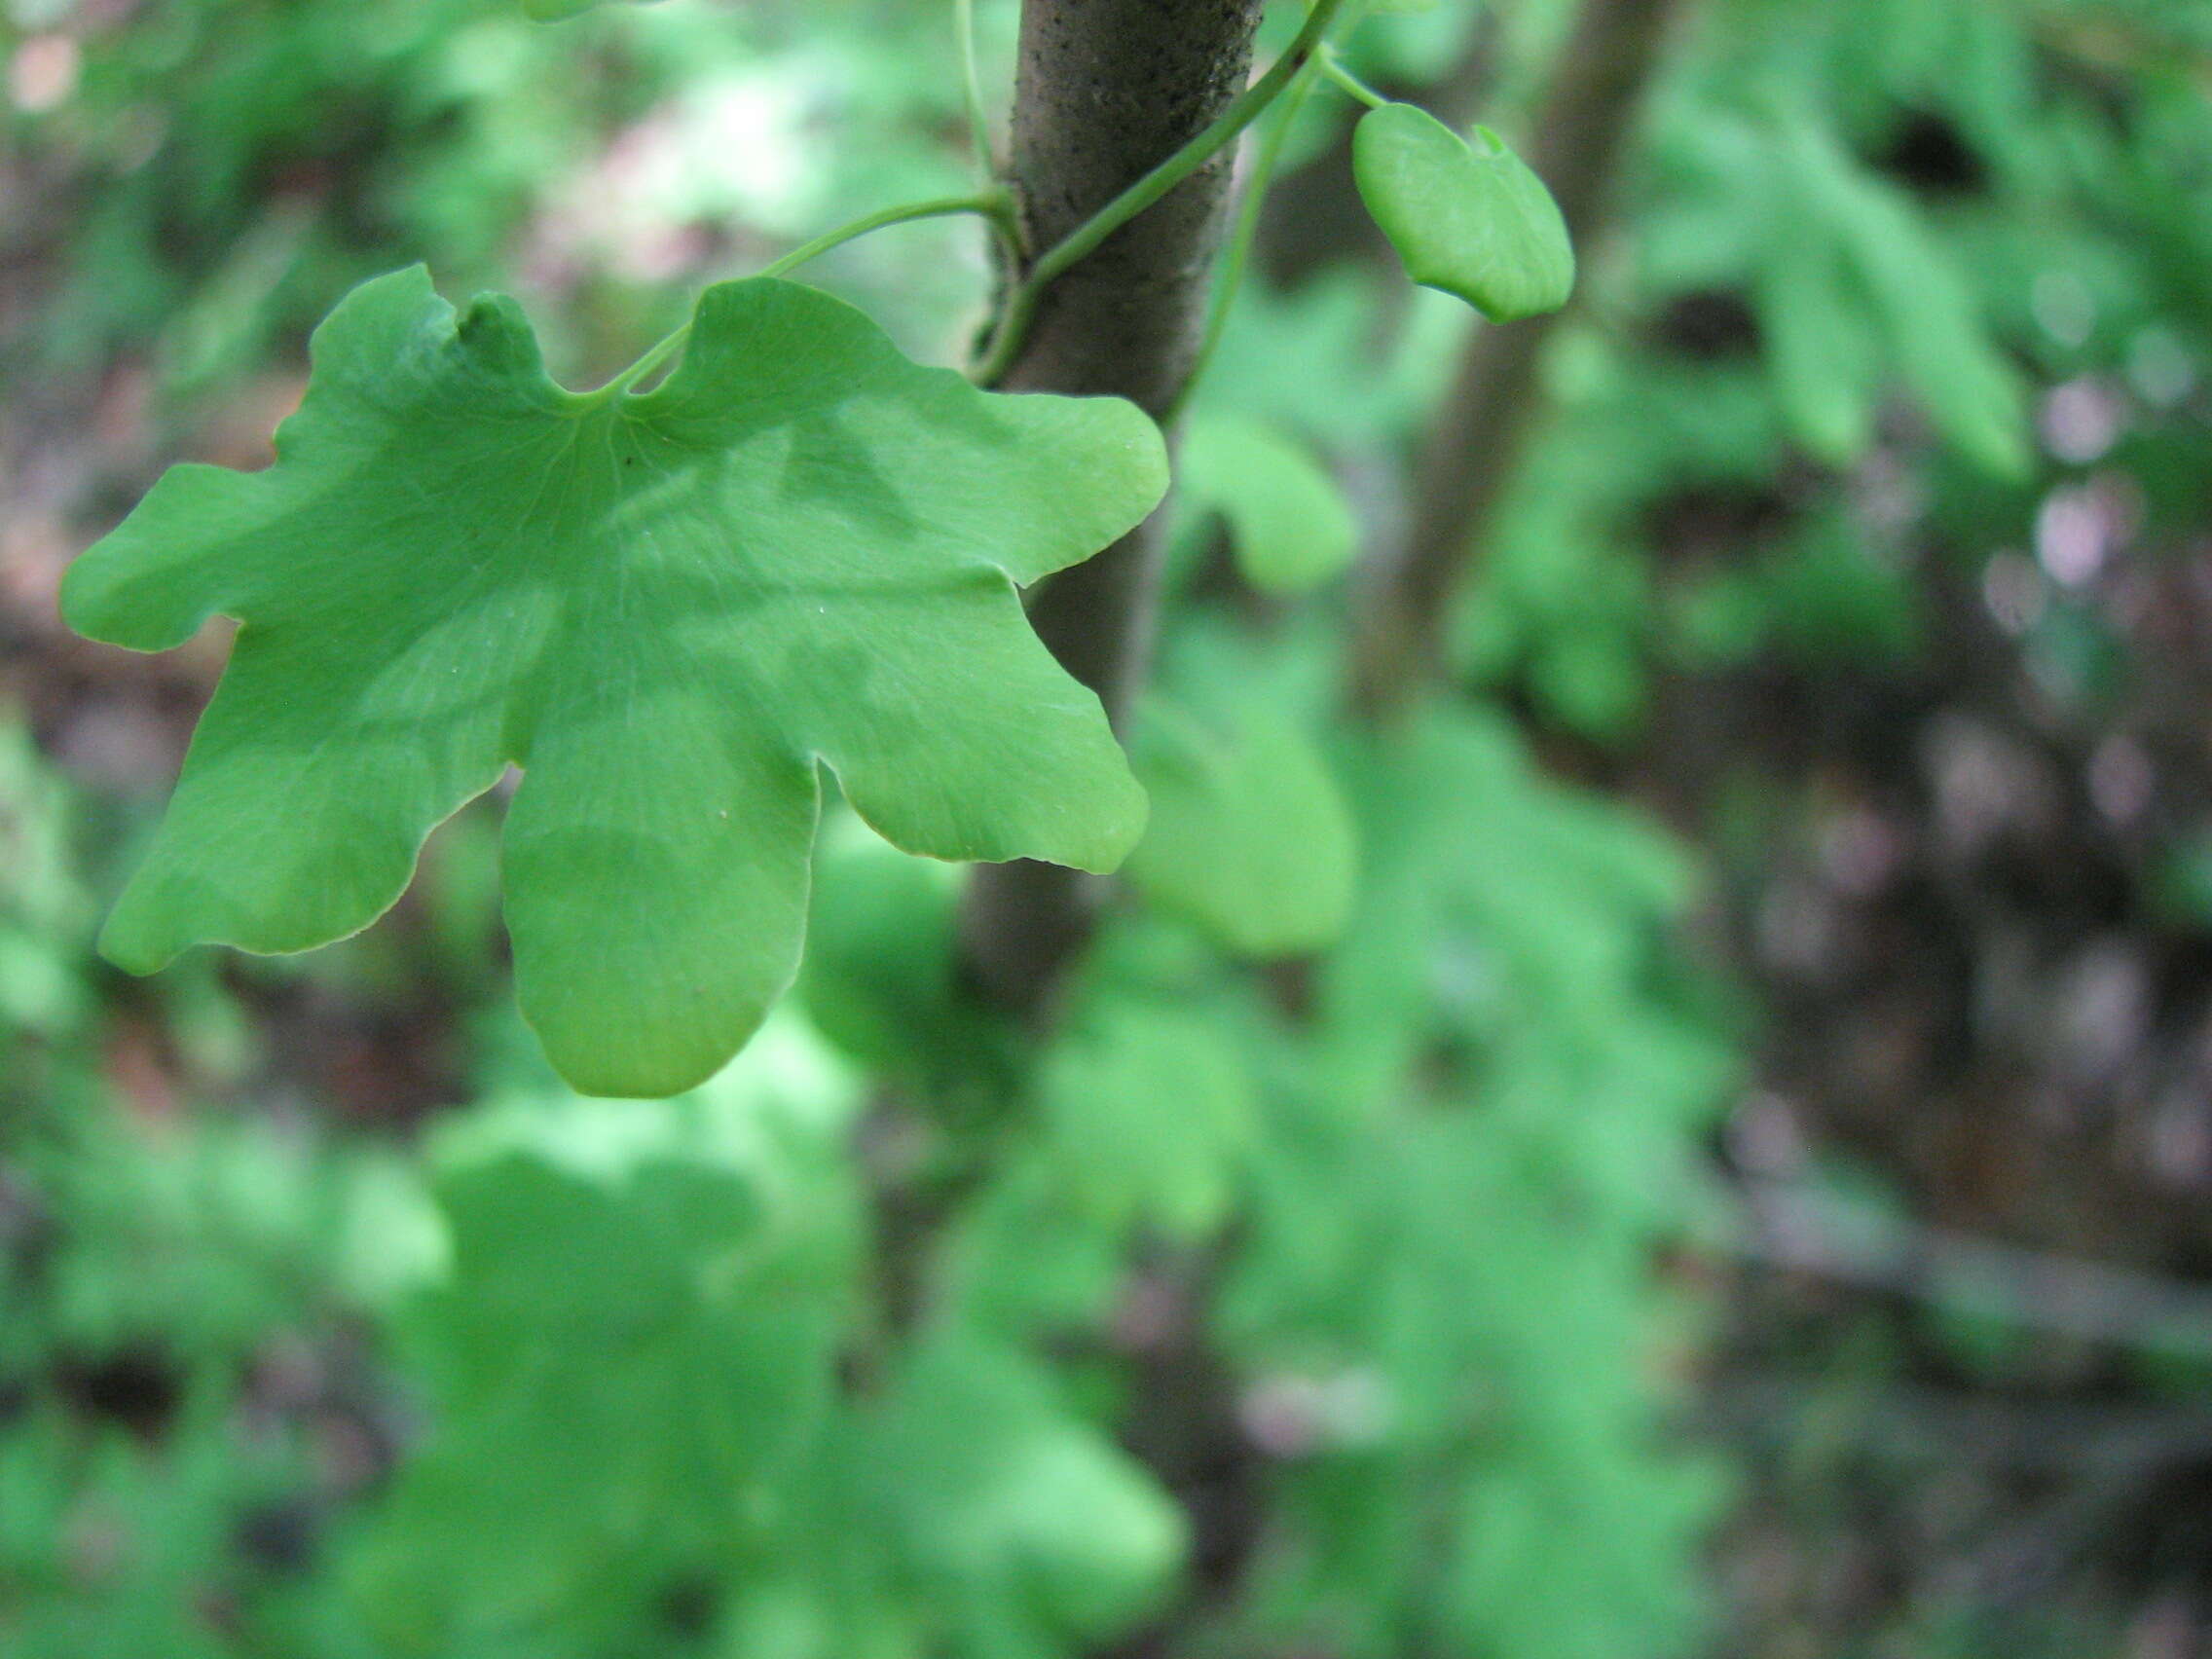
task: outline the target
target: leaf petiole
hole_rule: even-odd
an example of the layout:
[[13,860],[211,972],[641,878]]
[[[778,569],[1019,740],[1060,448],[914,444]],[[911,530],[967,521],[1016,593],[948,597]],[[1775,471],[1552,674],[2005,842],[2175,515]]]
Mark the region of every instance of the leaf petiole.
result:
[[978,68],[973,0],[955,0],[955,25],[961,59],[964,100],[978,177],[987,181],[994,175],[989,127],[984,104]]
[[1370,108],[1381,108],[1390,101],[1345,66],[1333,49],[1325,44],[1317,55],[1321,74],[1342,91]]
[[1003,190],[993,189],[967,196],[927,200],[878,210],[820,236],[788,252],[756,274],[763,276],[779,276],[846,242],[888,226],[927,218],[972,213],[987,218],[1004,231],[1011,228],[1013,220],[1013,199]]
[[1325,47],[1295,80],[1264,137],[1244,188],[1220,273],[1210,300],[1204,334],[1185,384],[1168,415],[1171,420],[1185,407],[1217,350],[1244,274],[1256,237],[1272,178],[1288,136],[1315,82],[1317,67],[1328,60]]
[[[989,219],[1002,236],[1013,236],[1014,208],[1010,194],[997,188],[968,196],[932,199],[883,208],[820,235],[782,255],[755,275],[766,277],[781,276],[840,245],[891,225],[971,212]],[[687,322],[654,345],[594,395],[600,399],[630,390],[669,359],[689,335],[691,324]]]

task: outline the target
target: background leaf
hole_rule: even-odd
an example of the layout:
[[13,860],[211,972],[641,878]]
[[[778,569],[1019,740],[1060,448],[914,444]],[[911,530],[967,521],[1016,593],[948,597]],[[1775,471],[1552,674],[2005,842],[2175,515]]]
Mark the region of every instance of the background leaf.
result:
[[1228,522],[1237,570],[1252,586],[1267,593],[1303,594],[1344,571],[1356,552],[1357,529],[1342,490],[1312,452],[1266,423],[1239,416],[1200,414],[1187,422],[1179,456],[1178,484],[1191,505],[1219,511]]
[[1226,714],[1196,716],[1157,695],[1146,709],[1135,745],[1138,769],[1152,799],[1152,820],[1128,866],[1129,879],[1154,903],[1194,922],[1218,943],[1237,955],[1264,959],[1309,951],[1327,945],[1345,923],[1357,878],[1357,851],[1349,815],[1319,749],[1282,711],[1253,700]]

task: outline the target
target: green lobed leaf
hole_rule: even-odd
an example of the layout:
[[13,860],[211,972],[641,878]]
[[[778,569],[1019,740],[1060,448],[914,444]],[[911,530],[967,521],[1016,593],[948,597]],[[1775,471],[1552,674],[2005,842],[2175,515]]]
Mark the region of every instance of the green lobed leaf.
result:
[[218,610],[244,623],[151,853],[109,917],[101,947],[123,967],[152,972],[194,941],[295,952],[359,931],[399,897],[427,830],[516,763],[526,772],[504,826],[505,904],[523,1011],[568,1082],[593,1094],[668,1095],[710,1076],[752,1033],[793,975],[802,930],[822,761],[860,814],[896,846],[948,860],[1037,858],[1100,871],[1116,866],[1140,834],[1146,807],[1093,695],[1065,675],[1026,625],[1015,586],[1083,559],[1138,522],[1164,492],[1165,462],[1157,428],[1125,402],[981,393],[953,372],[914,366],[861,313],[815,289],[765,277],[722,284],[701,296],[683,361],[654,391],[571,394],[549,380],[521,309],[504,296],[482,296],[458,319],[419,267],[363,284],[316,331],[311,386],[267,472],[180,465],[67,573],[62,609],[79,633],[141,650],[174,647]]
[[1367,210],[1396,249],[1412,280],[1459,297],[1495,323],[1559,310],[1572,293],[1576,263],[1564,219],[1543,182],[1488,128],[1475,129],[1480,147],[1470,144],[1428,113],[1411,104],[1391,103],[1367,112],[1354,130],[1354,178]]
[[742,1058],[691,1097],[648,1106],[516,1095],[442,1123],[433,1151],[435,1195],[452,1245],[446,1278],[406,1309],[400,1330],[436,1397],[436,1426],[400,1466],[349,1558],[352,1593],[389,1652],[451,1652],[450,1631],[584,1632],[591,1651],[620,1650],[670,1585],[706,1574],[755,1541],[756,1509],[802,1461],[837,1404],[833,1356],[853,1312],[864,1234],[844,1144],[856,1099],[853,1081],[795,1019],[778,1020]]
[[1356,551],[1357,527],[1343,494],[1327,470],[1309,450],[1265,423],[1243,417],[1200,415],[1188,422],[1180,454],[1179,484],[1196,505],[1220,511],[1229,522],[1237,568],[1252,586],[1269,593],[1294,594],[1308,591],[1345,571]]
[[1388,1088],[1446,1028],[1468,1040],[1555,1043],[1588,1057],[1603,1052],[1641,1065],[1663,1043],[1629,1015],[1645,1004],[1658,933],[1696,891],[1697,873],[1673,843],[1616,806],[1544,777],[1509,721],[1493,709],[1428,708],[1394,732],[1346,747],[1340,765],[1359,813],[1363,866],[1359,911],[1323,969],[1322,993],[1339,1060],[1364,1090]]

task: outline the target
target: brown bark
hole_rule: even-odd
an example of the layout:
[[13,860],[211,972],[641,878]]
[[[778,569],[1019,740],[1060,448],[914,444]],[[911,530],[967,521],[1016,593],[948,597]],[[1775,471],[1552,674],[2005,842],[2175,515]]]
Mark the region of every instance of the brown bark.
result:
[[[1049,249],[1129,185],[1201,132],[1245,85],[1262,0],[1024,0],[1009,172],[1030,250]],[[1221,237],[1233,148],[1125,226],[1051,286],[1001,386],[1002,389],[1126,396],[1158,418],[1166,416],[1188,377],[1201,337],[1212,260]],[[1032,1014],[1048,1005],[1062,970],[1091,932],[1103,884],[1077,871],[1027,862],[977,868],[962,915],[962,948],[970,976],[993,1002]],[[1099,694],[1118,729],[1124,729],[1148,655],[1159,573],[1161,525],[1157,516],[1093,559],[1042,583],[1030,595],[1031,622],[1064,667]]]
[[[1479,547],[1541,410],[1536,378],[1541,354],[1560,313],[1511,323],[1477,327],[1416,464],[1411,527],[1399,557],[1382,564],[1363,592],[1352,653],[1353,700],[1371,716],[1386,715],[1431,678],[1438,664],[1450,600]],[[1577,248],[1587,254],[1602,220],[1607,192],[1642,89],[1651,76],[1674,0],[1586,0],[1536,123],[1528,160],[1555,195]]]

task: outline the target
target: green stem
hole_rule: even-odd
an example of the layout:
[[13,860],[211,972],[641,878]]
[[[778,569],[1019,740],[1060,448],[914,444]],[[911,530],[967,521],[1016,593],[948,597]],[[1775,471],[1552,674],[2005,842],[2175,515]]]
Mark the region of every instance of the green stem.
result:
[[973,0],[955,0],[955,24],[961,59],[965,104],[978,179],[988,182],[993,176],[993,164],[988,121],[983,100],[977,58]]
[[1317,55],[1321,73],[1341,90],[1370,108],[1382,108],[1391,101],[1360,79],[1344,65],[1333,50],[1325,45]]
[[[1013,208],[1011,198],[1002,190],[961,197],[931,199],[877,210],[808,240],[781,256],[755,275],[759,277],[777,277],[844,243],[888,226],[929,218],[973,212],[989,219],[1002,235],[1011,235]],[[629,390],[666,361],[686,341],[692,326],[688,321],[649,349],[644,355],[601,389],[600,397]]]
[[994,190],[967,196],[927,200],[881,209],[826,233],[789,251],[756,274],[761,276],[779,276],[844,243],[888,226],[921,219],[966,213],[979,214],[1004,228],[1012,219],[1012,203],[1003,191]]
[[1316,0],[1295,38],[1270,68],[1235,98],[1209,127],[1113,199],[1055,246],[1044,252],[1009,294],[987,353],[972,375],[977,384],[988,387],[1001,380],[1018,353],[1042,295],[1057,277],[1090,254],[1117,230],[1161,200],[1215,157],[1260,116],[1310,60],[1345,0]]
[[1315,82],[1314,67],[1328,61],[1325,48],[1291,86],[1268,129],[1252,166],[1210,302],[1202,341],[1184,385],[1168,414],[1170,422],[1181,412],[1218,349],[1245,273],[1256,239],[1271,180],[1288,136]]

